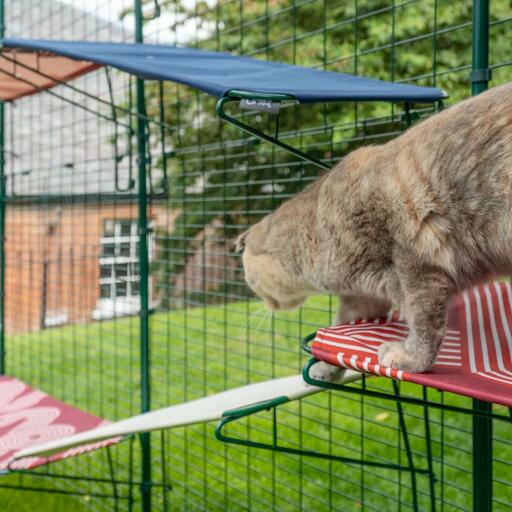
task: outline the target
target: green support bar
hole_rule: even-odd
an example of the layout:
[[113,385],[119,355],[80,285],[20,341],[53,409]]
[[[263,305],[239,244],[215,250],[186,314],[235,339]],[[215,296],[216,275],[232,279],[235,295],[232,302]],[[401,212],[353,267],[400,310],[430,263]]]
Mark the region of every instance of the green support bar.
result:
[[491,79],[492,75],[489,65],[489,0],[473,0],[473,8],[472,51],[471,89],[472,95],[476,95],[484,91],[488,88],[488,83]]
[[[335,390],[358,395],[363,395],[385,400],[397,401],[421,407],[427,407],[453,413],[457,413],[472,417],[478,416],[490,421],[494,420],[512,424],[512,415],[494,414],[488,410],[476,410],[473,408],[465,408],[419,398],[405,396],[367,389],[364,385],[361,387],[356,387],[349,385],[315,379],[309,374],[310,368],[318,361],[312,357],[303,368],[303,375],[304,381],[313,386],[321,387],[325,389]],[[303,342],[303,346],[306,351],[310,353],[309,347],[307,346],[309,336]],[[371,377],[371,375],[362,374],[363,378]]]
[[224,107],[226,103],[238,101],[241,99],[260,99],[279,102],[282,101],[295,101],[294,97],[283,94],[260,94],[243,91],[232,90],[227,95],[219,99],[216,105],[216,113],[220,118],[245,131],[288,152],[301,159],[317,166],[322,169],[329,170],[332,166],[315,157],[307,154],[294,147],[279,140],[277,134],[274,136],[269,135],[231,116],[225,112]]
[[[473,409],[476,414],[473,417],[473,512],[492,512],[493,505],[492,501],[493,487],[492,471],[493,467],[493,448],[492,444],[493,426],[492,419],[483,415],[492,413],[492,404],[477,400],[473,400]],[[476,95],[486,90],[491,77],[491,71],[489,67],[489,0],[473,0],[472,61],[471,84],[472,95]]]
[[[5,108],[4,103],[0,101],[0,375],[5,374],[5,280],[5,219],[6,215],[5,164],[5,121],[4,123]],[[4,1],[0,0],[0,37],[3,38],[5,34],[5,18]]]
[[[149,319],[150,312],[149,295],[149,269],[148,238],[149,230],[147,208],[147,136],[146,123],[145,88],[144,80],[136,79],[137,122],[138,179],[138,226],[139,248],[140,290],[140,366],[141,406],[141,412],[148,412],[151,407],[150,380],[150,342]],[[140,437],[142,454],[141,495],[143,512],[150,512],[151,508],[151,441],[149,433],[142,433]],[[135,14],[135,41],[143,43],[143,29],[142,0],[135,0],[134,8]]]
[[[236,409],[225,411],[222,418],[217,425],[215,431],[216,439],[222,442],[253,448],[264,449],[281,453],[297,455],[345,463],[360,466],[364,466],[388,469],[404,472],[423,474],[429,474],[429,470],[424,468],[416,468],[412,465],[410,459],[408,465],[403,465],[391,463],[386,463],[375,460],[368,460],[336,455],[311,450],[301,449],[285,446],[279,444],[278,428],[276,416],[278,406],[290,402],[287,396],[281,396],[279,397]],[[266,410],[273,412],[272,443],[260,442],[231,436],[224,433],[225,428],[228,424]]]

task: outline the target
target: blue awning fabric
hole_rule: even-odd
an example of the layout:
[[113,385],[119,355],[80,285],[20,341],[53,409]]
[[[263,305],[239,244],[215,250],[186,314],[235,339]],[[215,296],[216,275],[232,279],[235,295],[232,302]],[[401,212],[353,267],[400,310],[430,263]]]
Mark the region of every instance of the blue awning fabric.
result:
[[[235,90],[239,90],[257,94],[286,94],[303,103],[342,101],[434,102],[443,98],[445,93],[436,88],[386,82],[352,75],[326,71],[216,52],[164,45],[128,43],[106,43],[74,41],[30,40],[9,38],[1,40],[2,50],[0,61],[0,99],[12,100],[72,79],[101,66],[111,66],[143,79],[169,81],[185,84],[217,97],[222,97]],[[21,63],[17,67],[12,61]],[[34,72],[36,68],[41,74]]]

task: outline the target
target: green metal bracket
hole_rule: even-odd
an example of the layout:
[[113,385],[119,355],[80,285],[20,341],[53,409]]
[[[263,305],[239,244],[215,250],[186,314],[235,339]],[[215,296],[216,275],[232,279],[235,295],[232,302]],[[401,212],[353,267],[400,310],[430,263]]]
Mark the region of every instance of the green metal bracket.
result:
[[[512,416],[508,416],[496,414],[486,411],[475,411],[470,408],[465,408],[416,398],[393,394],[367,389],[365,385],[365,379],[371,376],[362,373],[363,387],[357,387],[314,379],[309,372],[311,367],[318,362],[315,358],[311,358],[306,364],[303,369],[303,375],[304,381],[311,385],[331,390],[335,390],[354,394],[370,396],[381,399],[397,401],[423,407],[428,407],[473,416],[475,415],[495,420],[499,420],[508,423],[512,423]],[[311,351],[310,347],[306,345],[306,350]],[[306,342],[307,338],[303,341],[303,345]]]
[[226,411],[222,414],[224,418],[229,418],[232,420],[251,415],[264,410],[268,410],[279,405],[289,402],[289,398],[283,395],[275,398],[259,402],[238,408]]
[[309,344],[312,340],[313,341],[316,336],[316,332],[313,332],[304,338],[301,342],[301,346],[303,350],[309,354],[312,354],[312,350]]
[[312,156],[307,154],[296,148],[285,143],[278,139],[277,132],[275,136],[269,135],[231,116],[225,112],[224,107],[227,103],[239,101],[241,99],[264,99],[272,101],[296,101],[293,96],[282,94],[274,94],[254,93],[246,91],[242,91],[232,90],[225,96],[219,99],[216,105],[216,113],[222,119],[239,128],[288,152],[299,158],[326,170],[331,169],[330,165]]
[[227,97],[232,98],[236,100],[243,99],[262,99],[272,101],[289,101],[298,102],[294,96],[286,94],[266,93],[259,93],[247,91],[237,90],[232,89],[226,95]]
[[[402,399],[399,389],[399,382],[392,380],[393,394],[389,395],[368,390],[366,386],[366,375],[362,373],[362,386],[359,388],[343,385],[331,383],[327,381],[320,381],[312,378],[309,373],[310,368],[319,361],[312,357],[306,364],[303,371],[303,376],[305,381],[311,384],[328,389],[334,389],[358,394],[390,399],[395,400],[401,433],[407,458],[411,481],[411,487],[413,502],[413,510],[419,510],[417,482],[416,479],[416,473],[428,475],[429,482],[431,511],[435,511],[435,486],[436,478],[433,470],[432,457],[432,451],[429,418],[428,413],[427,400],[419,401],[418,399],[419,404],[423,405],[426,446],[426,452],[427,468],[419,470],[415,467],[413,454],[408,434],[402,403],[408,401]],[[315,333],[308,335],[303,341],[302,346],[307,352],[311,353],[311,348],[308,343],[315,338]]]
[[[303,160],[313,164],[322,169],[329,170],[332,166],[325,162],[279,140],[277,128],[275,136],[270,135],[263,132],[226,113],[224,107],[227,103],[234,102],[244,99],[262,99],[276,102],[287,101],[297,101],[293,96],[285,94],[260,93],[247,91],[235,90],[231,90],[224,96],[219,99],[216,105],[216,113],[220,118],[260,139],[268,142],[286,151]],[[409,103],[406,103],[403,118],[403,122],[407,128],[419,118],[419,114],[411,113]],[[439,103],[441,106],[442,102],[440,99]]]
[[[406,466],[392,463],[384,463],[376,461],[359,459],[334,455],[329,453],[325,453],[308,450],[289,447],[279,444],[277,418],[277,407],[290,401],[288,397],[281,396],[274,399],[264,401],[247,406],[227,411],[223,415],[223,417],[217,425],[215,431],[215,435],[216,439],[222,442],[283,453],[310,457],[341,462],[349,464],[368,466],[422,474],[429,474],[429,469],[416,468],[411,464]],[[230,423],[265,410],[272,410],[273,419],[272,432],[272,443],[258,442],[226,435],[224,432],[225,427]]]

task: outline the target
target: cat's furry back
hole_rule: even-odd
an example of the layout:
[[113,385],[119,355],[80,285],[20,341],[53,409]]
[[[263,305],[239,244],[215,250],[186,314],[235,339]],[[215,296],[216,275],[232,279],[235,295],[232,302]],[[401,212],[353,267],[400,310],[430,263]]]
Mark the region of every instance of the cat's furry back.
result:
[[490,277],[512,271],[512,84],[507,84],[460,103],[418,124],[396,139],[384,145],[365,147],[351,153],[327,174],[252,228],[242,239],[247,241],[244,253],[244,265],[248,284],[274,309],[296,305],[313,293],[331,292],[342,296],[341,320],[382,313],[393,303],[399,304],[410,326],[410,335],[404,345],[389,343],[382,347],[379,358],[382,364],[412,371],[424,371],[434,362],[438,347],[444,335],[447,300],[453,293]]

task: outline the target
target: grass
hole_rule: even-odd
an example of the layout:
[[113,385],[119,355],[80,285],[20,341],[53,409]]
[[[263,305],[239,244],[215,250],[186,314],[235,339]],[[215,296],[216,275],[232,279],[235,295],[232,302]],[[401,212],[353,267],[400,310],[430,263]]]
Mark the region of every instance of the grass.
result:
[[[170,510],[247,511],[312,509],[320,512],[330,510],[411,510],[412,503],[410,474],[387,469],[354,466],[312,458],[287,455],[219,443],[213,436],[214,425],[200,425],[165,432],[163,446],[160,434],[152,434],[153,476],[156,483],[162,483],[162,467],[172,490],[166,495]],[[331,305],[328,298],[313,298],[298,312],[265,317],[258,302],[242,302],[156,313],[151,320],[151,379],[153,408],[178,403],[251,382],[298,373],[307,357],[301,351],[298,340],[319,326],[331,323]],[[7,371],[32,385],[85,410],[113,420],[139,412],[139,345],[137,317],[116,320],[58,328],[8,337]],[[290,446],[374,460],[407,464],[404,441],[399,431],[395,403],[355,395],[327,392],[280,407],[277,413],[279,439]],[[430,419],[434,468],[438,481],[435,487],[438,507],[442,502],[444,511],[471,509],[471,419],[431,410]],[[88,482],[69,482],[31,476],[9,475],[0,481],[3,485],[44,486],[51,489],[78,490],[85,496],[76,497],[0,488],[0,509],[22,511],[36,509],[46,512],[65,510],[113,510],[113,500],[95,498],[93,493],[112,493],[111,485]],[[512,454],[508,425],[494,422],[494,460],[495,510],[507,510],[512,500],[510,465]],[[47,470],[60,474],[100,477],[109,476],[104,450],[51,465]],[[427,467],[423,408],[405,406],[408,432],[416,467]],[[262,412],[229,428],[229,433],[253,440],[271,442],[272,412]],[[135,452],[134,475],[139,480],[138,441],[124,443],[113,449],[116,478],[127,479],[130,444]],[[429,510],[429,481],[425,476],[417,475],[420,510]],[[429,397],[468,407],[470,400],[429,391]],[[163,509],[162,488],[154,488],[155,511]],[[370,386],[391,389],[388,380],[370,378]],[[405,384],[401,392],[421,397],[421,388]],[[120,485],[119,492],[125,496],[129,488]],[[133,488],[134,496],[138,501],[138,487]]]

